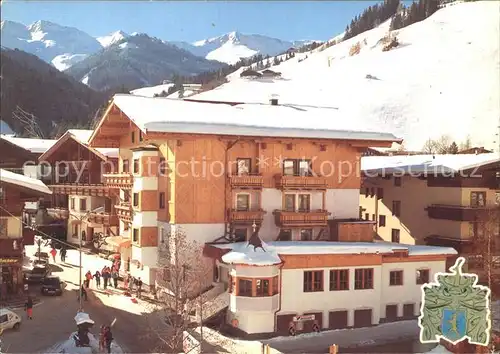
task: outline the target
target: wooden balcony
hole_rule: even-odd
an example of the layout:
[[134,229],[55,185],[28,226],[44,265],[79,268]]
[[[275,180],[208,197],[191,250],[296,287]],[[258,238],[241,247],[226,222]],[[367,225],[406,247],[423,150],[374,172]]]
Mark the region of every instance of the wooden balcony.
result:
[[67,208],[63,208],[57,207],[55,208],[48,208],[47,211],[48,215],[49,215],[57,219],[67,219],[69,216],[69,211]]
[[116,216],[121,220],[125,222],[130,223],[132,222],[133,213],[132,208],[130,203],[121,203],[117,205],[115,205]]
[[133,185],[133,178],[132,174],[128,173],[113,173],[111,174],[105,174],[103,175],[104,179],[104,184],[110,187],[110,188],[127,189],[131,189]]
[[231,175],[229,176],[230,180],[230,184],[232,188],[257,188],[259,189],[263,187],[263,179],[262,175],[255,174],[252,174],[248,175]]
[[487,216],[489,208],[483,207],[472,207],[456,205],[450,205],[432,204],[426,208],[428,213],[428,217],[433,219],[437,219],[459,221],[466,221],[470,222],[477,221]]
[[85,184],[71,183],[69,184],[59,184],[49,185],[49,187],[55,195],[56,194],[75,195],[90,196],[109,197],[110,195],[109,187],[103,184]]
[[92,223],[111,226],[117,226],[119,223],[118,215],[113,214],[113,215],[107,212],[90,212],[88,215],[88,221]]
[[229,214],[231,223],[252,225],[254,222],[258,224],[262,223],[265,212],[264,210],[248,210],[244,211],[232,209]]
[[327,226],[328,218],[330,214],[328,211],[324,210],[296,211],[275,210],[274,212],[275,218],[275,222],[277,226],[285,228],[294,227],[306,227],[323,226]]
[[328,186],[328,182],[326,177],[316,176],[300,176],[280,175],[276,175],[275,180],[276,188],[281,189],[286,189],[309,190],[326,190]]

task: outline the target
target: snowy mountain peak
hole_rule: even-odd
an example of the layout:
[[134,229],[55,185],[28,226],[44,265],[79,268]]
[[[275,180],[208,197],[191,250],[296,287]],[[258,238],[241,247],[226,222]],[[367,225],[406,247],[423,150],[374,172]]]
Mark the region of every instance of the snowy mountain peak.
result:
[[27,29],[31,32],[39,31],[52,30],[59,30],[67,28],[65,27],[49,21],[43,20],[38,20],[27,27]]
[[131,36],[123,31],[120,30],[113,32],[105,36],[99,37],[96,38],[103,47],[107,47],[123,39],[130,37]]

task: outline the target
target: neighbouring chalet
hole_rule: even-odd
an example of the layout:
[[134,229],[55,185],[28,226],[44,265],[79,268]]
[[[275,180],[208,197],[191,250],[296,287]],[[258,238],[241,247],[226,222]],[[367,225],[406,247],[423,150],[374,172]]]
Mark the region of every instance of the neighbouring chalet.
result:
[[365,177],[360,196],[360,217],[375,222],[375,231],[380,238],[387,241],[409,244],[423,244],[453,247],[463,255],[477,254],[477,246],[483,244],[489,233],[492,237],[493,252],[498,255],[500,251],[499,232],[500,219],[495,217],[500,201],[500,185],[498,177],[500,170],[500,159],[498,154],[486,153],[482,154],[391,156],[371,156],[361,158],[362,173]]
[[103,174],[117,170],[118,149],[112,148],[98,149],[88,146],[88,140],[92,134],[92,130],[68,130],[52,147],[39,157],[39,161],[50,164],[53,172],[49,187],[53,192],[52,208],[48,210],[51,216],[66,219],[67,231],[66,242],[77,244],[82,240],[83,245],[99,249],[100,248],[115,252],[120,246],[112,243],[112,238],[118,236],[118,219],[114,208],[118,203],[117,195],[112,192],[108,186],[103,184]]
[[[336,326],[347,327],[377,324],[385,318],[397,319],[415,316],[418,308],[416,274],[416,270],[422,269],[422,278],[444,270],[446,257],[456,252],[449,249],[374,243],[374,222],[359,219],[360,167],[359,159],[367,147],[387,147],[402,141],[389,133],[358,131],[346,120],[327,109],[309,107],[298,110],[289,105],[282,105],[274,98],[269,105],[249,104],[228,105],[149,98],[120,94],[115,96],[90,139],[89,146],[119,148],[119,172],[105,175],[105,183],[123,195],[131,193],[131,201],[120,206],[120,236],[131,241],[132,275],[141,277],[146,285],[155,285],[160,251],[180,229],[189,239],[205,245],[203,259],[213,276],[208,276],[206,285],[214,304],[210,312],[202,315],[206,319],[227,308],[226,321],[245,333],[287,331],[292,321],[297,331]],[[256,241],[264,247],[247,247],[253,251],[266,250],[264,258],[272,254],[273,264],[252,264],[253,255],[246,256],[246,243]],[[391,285],[408,295],[383,299]],[[334,292],[337,282],[341,282],[342,291]],[[346,306],[346,298],[359,300]],[[324,295],[332,283],[331,297]]]
[[281,73],[280,72],[276,72],[269,69],[264,69],[266,70],[261,71],[262,77],[269,78],[274,78],[281,77]]
[[259,72],[254,70],[248,69],[246,70],[245,70],[240,73],[240,77],[243,77],[256,78],[264,76]]
[[0,168],[0,276],[0,294],[3,300],[8,293],[16,295],[23,285],[22,280],[22,273],[23,253],[24,245],[29,245],[34,243],[34,231],[29,228],[23,227],[23,211],[25,202],[30,201],[36,201],[41,197],[49,197],[52,193],[50,190],[42,181],[18,174]]

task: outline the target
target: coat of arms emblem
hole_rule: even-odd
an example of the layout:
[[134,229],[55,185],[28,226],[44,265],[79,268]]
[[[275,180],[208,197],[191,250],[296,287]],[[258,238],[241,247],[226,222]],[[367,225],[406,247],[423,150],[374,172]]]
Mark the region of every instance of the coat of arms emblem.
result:
[[425,343],[434,343],[444,339],[455,344],[467,338],[470,344],[489,345],[491,324],[490,303],[490,288],[477,284],[478,278],[476,274],[463,273],[462,268],[465,262],[465,258],[459,257],[450,269],[450,273],[436,273],[435,282],[422,285],[422,297],[421,312],[418,323],[420,330],[420,342]]

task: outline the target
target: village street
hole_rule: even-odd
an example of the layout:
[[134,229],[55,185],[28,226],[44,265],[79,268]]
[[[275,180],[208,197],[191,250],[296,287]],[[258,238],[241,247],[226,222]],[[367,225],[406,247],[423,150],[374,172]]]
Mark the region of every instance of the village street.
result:
[[[67,284],[63,296],[42,296],[37,292],[36,296],[41,299],[41,303],[35,306],[33,313],[33,320],[27,320],[23,308],[15,311],[22,316],[23,321],[19,331],[8,330],[3,333],[2,338],[3,353],[12,353],[41,352],[50,348],[60,342],[67,340],[72,332],[77,331],[74,319],[79,306],[76,290],[79,282],[78,268],[79,256],[77,250],[69,250],[65,264],[61,262],[59,256],[56,257],[56,264],[51,263],[53,274],[60,277]],[[84,311],[88,313],[95,322],[92,333],[97,334],[101,324],[109,325],[116,319],[112,332],[117,345],[122,348],[123,352],[151,352],[154,348],[154,338],[149,337],[151,325],[150,318],[140,313],[148,310],[146,304],[142,302],[138,304],[133,303],[130,298],[120,295],[107,294],[88,291],[89,299],[83,302]],[[110,265],[110,261],[91,255],[84,254],[82,258],[83,272],[100,270],[105,264]],[[26,256],[32,256],[36,250],[34,246],[26,246]],[[38,291],[33,285],[29,292]]]

